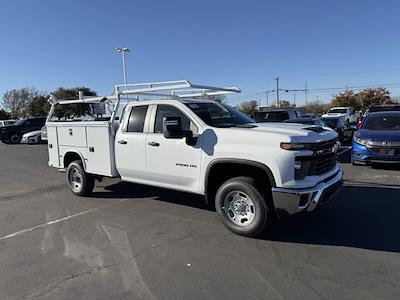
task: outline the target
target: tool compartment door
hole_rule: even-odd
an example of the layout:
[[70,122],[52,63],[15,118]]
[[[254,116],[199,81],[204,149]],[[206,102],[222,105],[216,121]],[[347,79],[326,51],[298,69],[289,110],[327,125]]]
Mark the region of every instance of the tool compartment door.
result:
[[59,144],[61,146],[84,147],[86,147],[86,133],[85,126],[76,126],[78,125],[72,126],[66,126],[62,125],[64,126],[59,126],[57,130],[58,130]]
[[53,126],[47,126],[48,146],[49,161],[48,162],[49,166],[54,167],[61,167],[60,165],[59,152],[58,142],[57,127]]
[[115,176],[116,174],[114,160],[114,153],[113,136],[109,124],[105,124],[101,126],[90,126],[86,127],[87,143],[87,149],[88,147],[86,162],[86,171],[89,173],[106,176]]

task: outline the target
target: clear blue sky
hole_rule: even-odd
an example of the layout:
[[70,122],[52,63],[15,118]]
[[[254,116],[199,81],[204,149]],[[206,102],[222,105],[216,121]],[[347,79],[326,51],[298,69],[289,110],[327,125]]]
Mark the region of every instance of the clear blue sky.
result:
[[[109,94],[114,84],[123,82],[121,58],[115,51],[115,47],[128,47],[134,51],[127,56],[128,78],[130,82],[184,79],[203,84],[222,85],[236,85],[242,88],[243,93],[229,98],[231,105],[249,99],[262,99],[265,104],[265,95],[260,98],[257,93],[274,87],[273,77],[280,76],[282,88],[290,89],[303,88],[306,79],[310,89],[396,83],[391,90],[395,95],[400,95],[400,1],[324,1],[320,0],[286,1],[127,1],[76,1],[14,0],[2,2],[0,13],[0,96],[8,89],[30,86],[49,92],[61,86],[70,87],[81,85],[93,88],[100,94]],[[312,91],[309,98],[328,101],[333,91]],[[304,102],[303,94],[297,93],[297,104]],[[293,101],[293,94],[281,97]]]

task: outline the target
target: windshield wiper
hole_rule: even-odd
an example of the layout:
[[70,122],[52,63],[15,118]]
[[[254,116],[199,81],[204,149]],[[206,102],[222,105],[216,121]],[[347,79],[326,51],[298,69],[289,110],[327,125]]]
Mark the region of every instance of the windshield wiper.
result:
[[235,127],[242,128],[255,128],[259,126],[252,124],[238,124],[236,125],[235,126]]

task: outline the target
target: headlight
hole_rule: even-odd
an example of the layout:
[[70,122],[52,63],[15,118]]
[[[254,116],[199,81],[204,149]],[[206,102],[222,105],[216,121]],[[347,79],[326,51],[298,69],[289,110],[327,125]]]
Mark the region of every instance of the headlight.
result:
[[46,140],[47,140],[48,136],[47,135],[47,128],[44,126],[41,130],[41,139]]
[[287,150],[303,150],[310,149],[310,144],[298,143],[281,143],[280,145],[282,149]]
[[369,140],[358,137],[355,136],[354,139],[354,141],[358,143],[359,144],[367,146],[370,142]]

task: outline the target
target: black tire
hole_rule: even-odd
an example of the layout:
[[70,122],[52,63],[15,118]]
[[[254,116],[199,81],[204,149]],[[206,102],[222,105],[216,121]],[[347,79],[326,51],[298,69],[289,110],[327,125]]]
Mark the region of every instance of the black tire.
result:
[[[248,177],[235,177],[224,182],[217,191],[215,199],[215,204],[216,210],[225,226],[234,233],[244,236],[251,237],[255,237],[259,235],[275,221],[275,214],[273,208],[271,199],[267,199],[257,187],[255,179]],[[229,204],[229,208],[225,209],[225,203]],[[250,199],[251,204],[246,203]]]
[[95,178],[89,174],[86,173],[82,165],[82,162],[77,160],[70,163],[67,169],[67,179],[68,185],[72,193],[78,196],[87,196],[91,194],[94,188],[95,182]]
[[19,144],[21,140],[21,136],[16,134],[15,134],[11,136],[10,139],[11,143],[14,144]]

